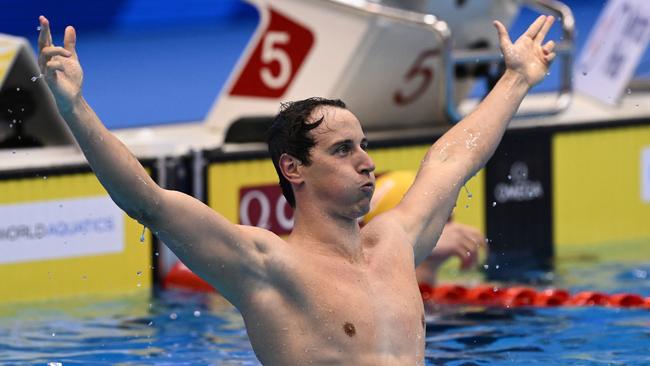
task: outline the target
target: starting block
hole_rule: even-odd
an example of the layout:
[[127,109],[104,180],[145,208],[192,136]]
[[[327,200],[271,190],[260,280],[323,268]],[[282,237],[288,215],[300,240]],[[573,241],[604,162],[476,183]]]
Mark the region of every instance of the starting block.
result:
[[[478,64],[494,65],[502,61],[492,20],[498,19],[507,25],[512,21],[522,2],[517,0],[467,3],[463,12],[453,8],[450,1],[432,2],[434,14],[410,11],[368,1],[336,0],[249,0],[259,11],[261,21],[206,120],[206,124],[224,138],[224,142],[247,142],[255,139],[277,112],[279,103],[316,96],[342,99],[359,118],[366,131],[377,131],[429,127],[446,127],[462,118],[458,108],[473,84],[473,77],[456,77],[463,68],[470,69]],[[526,4],[545,13],[552,13],[563,21],[563,39],[556,48],[562,65],[562,82],[555,105],[545,109],[540,113],[554,113],[568,106],[571,91],[570,80],[573,33],[573,18],[569,8],[556,1],[528,0]],[[474,19],[466,30],[468,17]]]

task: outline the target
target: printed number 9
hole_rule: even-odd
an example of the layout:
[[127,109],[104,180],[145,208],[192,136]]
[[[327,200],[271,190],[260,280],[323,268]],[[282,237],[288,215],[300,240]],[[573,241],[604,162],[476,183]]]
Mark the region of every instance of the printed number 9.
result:
[[292,70],[291,60],[285,50],[278,47],[280,45],[285,45],[289,43],[289,35],[287,32],[275,31],[269,31],[266,35],[264,39],[261,58],[263,63],[267,65],[277,61],[279,68],[277,75],[273,74],[269,66],[262,67],[260,71],[260,76],[264,84],[271,89],[279,89],[285,86],[291,75],[291,68]]

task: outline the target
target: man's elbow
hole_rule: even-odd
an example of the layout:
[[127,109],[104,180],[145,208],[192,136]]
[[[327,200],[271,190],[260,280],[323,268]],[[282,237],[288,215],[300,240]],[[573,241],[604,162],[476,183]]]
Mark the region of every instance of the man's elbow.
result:
[[159,209],[160,197],[161,192],[154,192],[147,196],[136,200],[132,199],[122,200],[114,199],[115,203],[131,218],[147,226],[151,224],[156,220]]

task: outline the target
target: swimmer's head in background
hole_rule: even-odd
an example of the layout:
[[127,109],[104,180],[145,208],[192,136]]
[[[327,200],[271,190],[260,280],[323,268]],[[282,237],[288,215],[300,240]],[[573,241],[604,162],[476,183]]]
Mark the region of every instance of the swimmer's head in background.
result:
[[381,175],[376,179],[375,186],[375,191],[370,204],[370,211],[363,218],[363,223],[366,224],[374,217],[395,207],[400,201],[412,184],[416,176],[416,172],[411,170],[396,170]]
[[323,121],[323,117],[315,121],[307,121],[311,114],[317,107],[324,106],[331,106],[346,109],[345,103],[337,99],[328,99],[315,97],[293,102],[282,103],[280,111],[274,119],[271,126],[267,132],[267,137],[268,149],[275,168],[279,178],[279,181],[283,194],[290,206],[295,208],[295,197],[290,183],[283,175],[279,165],[280,156],[284,153],[288,154],[299,160],[305,165],[310,165],[310,150],[315,144],[315,140],[307,133],[320,125]]

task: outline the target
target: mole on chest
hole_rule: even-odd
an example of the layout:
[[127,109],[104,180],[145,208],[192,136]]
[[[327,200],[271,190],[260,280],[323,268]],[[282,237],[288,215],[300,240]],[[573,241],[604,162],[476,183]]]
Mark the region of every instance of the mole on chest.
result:
[[356,334],[356,329],[354,325],[355,324],[349,323],[351,322],[347,322],[343,325],[343,329],[347,336],[352,337]]

